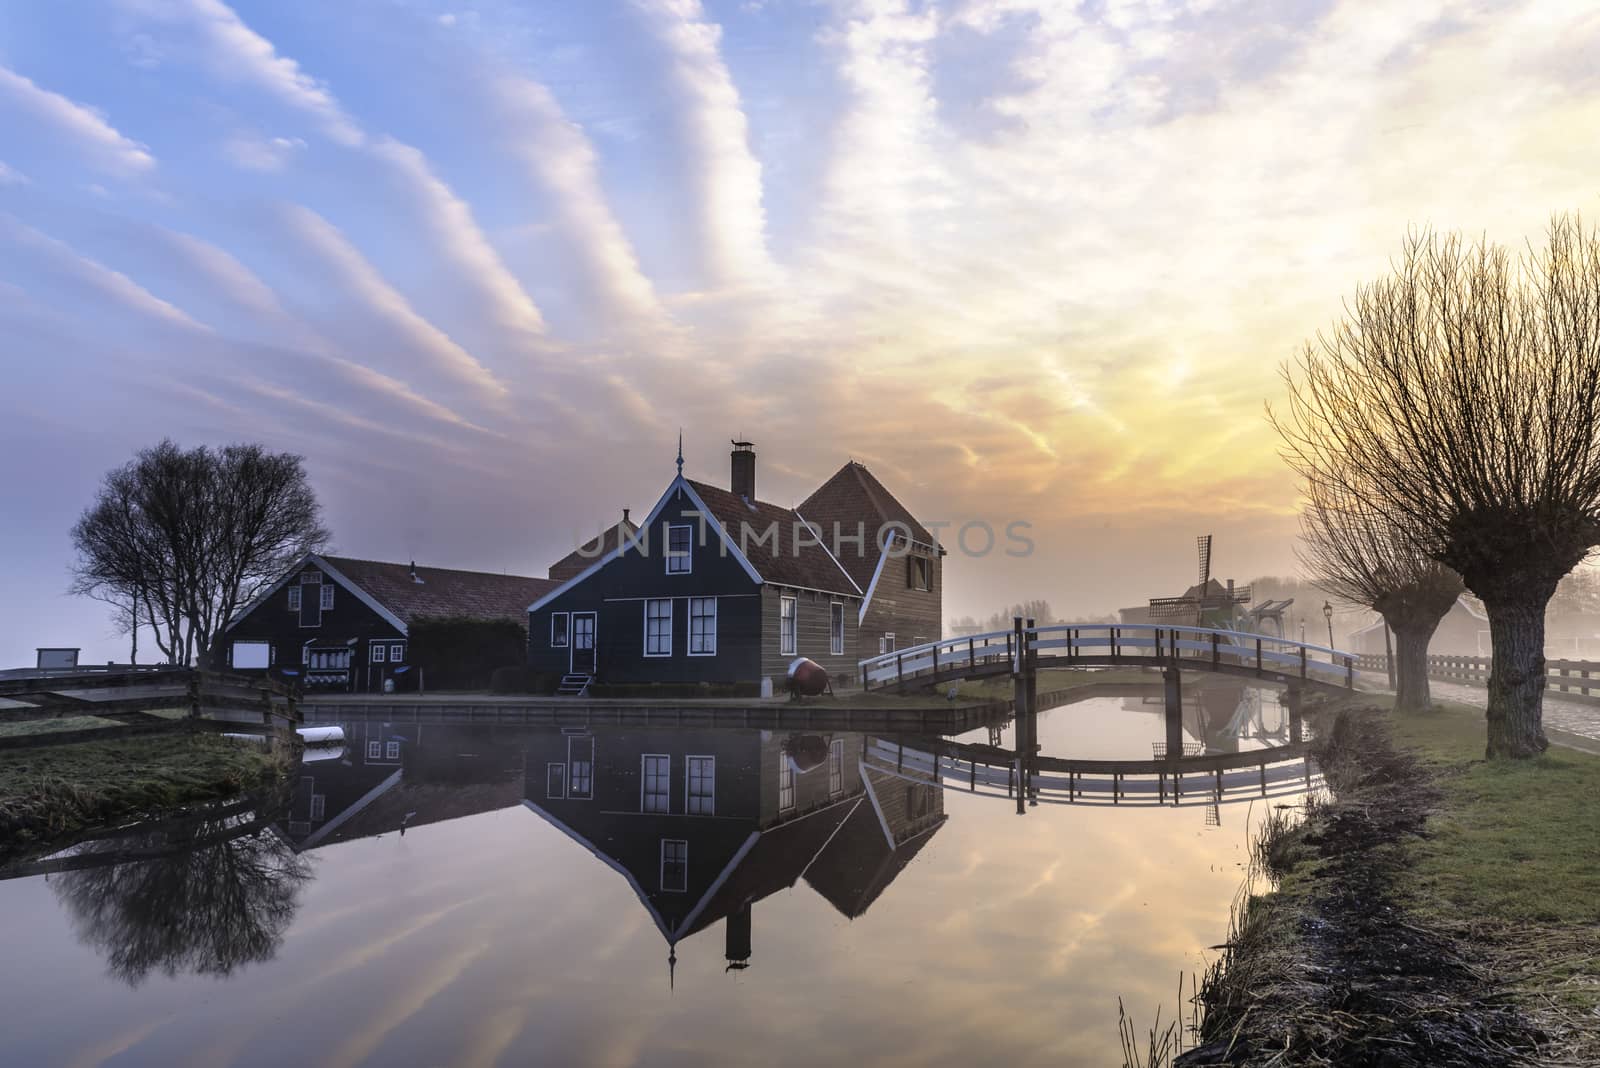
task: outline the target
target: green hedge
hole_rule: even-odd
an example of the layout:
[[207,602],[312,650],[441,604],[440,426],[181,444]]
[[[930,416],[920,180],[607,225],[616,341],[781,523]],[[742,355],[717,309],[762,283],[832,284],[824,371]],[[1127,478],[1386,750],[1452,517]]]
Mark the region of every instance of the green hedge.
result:
[[409,656],[411,664],[422,670],[424,685],[429,690],[487,690],[497,669],[510,665],[522,665],[527,659],[526,629],[513,621],[452,617],[419,619],[412,622],[409,628]]

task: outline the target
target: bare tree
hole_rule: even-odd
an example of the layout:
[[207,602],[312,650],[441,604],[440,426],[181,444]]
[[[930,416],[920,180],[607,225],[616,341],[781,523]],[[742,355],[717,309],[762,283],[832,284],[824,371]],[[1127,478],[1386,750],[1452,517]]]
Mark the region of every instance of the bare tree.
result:
[[258,445],[231,445],[215,451],[205,447],[185,451],[166,440],[106,476],[95,500],[71,532],[78,555],[72,590],[120,605],[137,605],[168,663],[205,663],[215,639],[231,616],[305,553],[321,547],[329,536],[320,524],[320,509],[298,456],[271,453]]
[[1350,603],[1377,611],[1396,636],[1396,708],[1402,711],[1424,711],[1432,707],[1427,668],[1427,652],[1433,633],[1465,588],[1461,576],[1419,551],[1414,540],[1387,515],[1374,510],[1365,500],[1334,483],[1312,482],[1306,488],[1307,503],[1301,517],[1302,539],[1299,554],[1321,588]]
[[1273,419],[1286,443],[1286,458],[1307,481],[1331,484],[1414,533],[1421,551],[1458,572],[1489,614],[1493,657],[1487,710],[1489,756],[1526,757],[1548,747],[1542,726],[1545,606],[1560,581],[1600,539],[1600,237],[1571,216],[1553,219],[1545,245],[1516,258],[1495,244],[1423,232],[1409,236],[1393,276],[1358,289],[1342,320],[1284,371],[1290,394],[1287,410]]

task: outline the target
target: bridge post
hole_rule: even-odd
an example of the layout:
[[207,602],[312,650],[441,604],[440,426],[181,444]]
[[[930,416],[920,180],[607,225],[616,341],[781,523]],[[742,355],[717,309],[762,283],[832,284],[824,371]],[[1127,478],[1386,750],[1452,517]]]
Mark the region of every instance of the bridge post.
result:
[[1210,634],[1211,652],[1211,657],[1213,670],[1216,671],[1220,662],[1219,641],[1219,635],[1214,631]]
[[1013,617],[1012,645],[1014,733],[1014,745],[1016,756],[1016,813],[1025,815],[1029,757],[1031,749],[1030,731],[1031,707],[1029,647],[1023,617]]
[[1181,677],[1180,669],[1174,663],[1163,670],[1165,705],[1164,711],[1166,746],[1166,756],[1169,761],[1177,761],[1183,754],[1183,739]]
[[1302,705],[1303,689],[1297,685],[1292,685],[1285,691],[1282,699],[1287,707],[1289,717],[1290,743],[1296,746],[1304,741]]

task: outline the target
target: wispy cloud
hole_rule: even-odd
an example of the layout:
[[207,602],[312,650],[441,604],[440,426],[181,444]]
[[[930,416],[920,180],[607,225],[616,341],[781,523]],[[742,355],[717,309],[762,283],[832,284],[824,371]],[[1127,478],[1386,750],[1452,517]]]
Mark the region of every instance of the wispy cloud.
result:
[[209,333],[210,329],[173,304],[156,296],[124,274],[78,252],[65,242],[41,232],[8,215],[0,214],[0,236],[32,252],[59,276],[92,294],[138,315],[172,326]]
[[775,268],[767,249],[761,166],[751,151],[749,124],[735,85],[719,48],[722,29],[708,18],[699,0],[634,0],[668,55],[671,80],[683,100],[677,117],[695,154],[690,178],[698,192],[702,253],[712,286],[730,288],[773,283]]
[[555,225],[566,239],[571,256],[583,267],[589,283],[611,309],[633,326],[664,327],[668,321],[651,282],[641,270],[638,256],[607,201],[600,182],[596,152],[581,128],[568,119],[546,86],[522,76],[502,76],[494,86],[504,121],[502,146],[555,201]]
[[223,153],[231,162],[244,169],[265,172],[277,172],[283,170],[295,154],[307,148],[303,138],[279,136],[267,137],[242,133],[228,138],[222,146]]
[[29,183],[27,176],[0,160],[0,185],[20,185]]
[[16,111],[50,128],[53,133],[89,155],[100,169],[123,175],[136,175],[151,170],[157,163],[146,146],[122,134],[96,109],[39,86],[27,77],[5,66],[0,66],[0,101],[8,101]]
[[286,227],[333,271],[342,285],[374,315],[394,329],[419,354],[430,360],[440,373],[471,388],[479,396],[503,402],[509,391],[487,368],[449,336],[418,313],[342,233],[323,217],[303,206],[289,204],[282,213]]

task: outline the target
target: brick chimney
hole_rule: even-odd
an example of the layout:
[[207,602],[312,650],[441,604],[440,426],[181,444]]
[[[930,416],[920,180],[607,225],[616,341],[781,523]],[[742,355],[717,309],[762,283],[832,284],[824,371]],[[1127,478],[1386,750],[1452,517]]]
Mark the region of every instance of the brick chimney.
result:
[[731,456],[731,473],[730,488],[732,493],[752,501],[756,500],[756,461],[753,443],[746,441],[734,441]]

